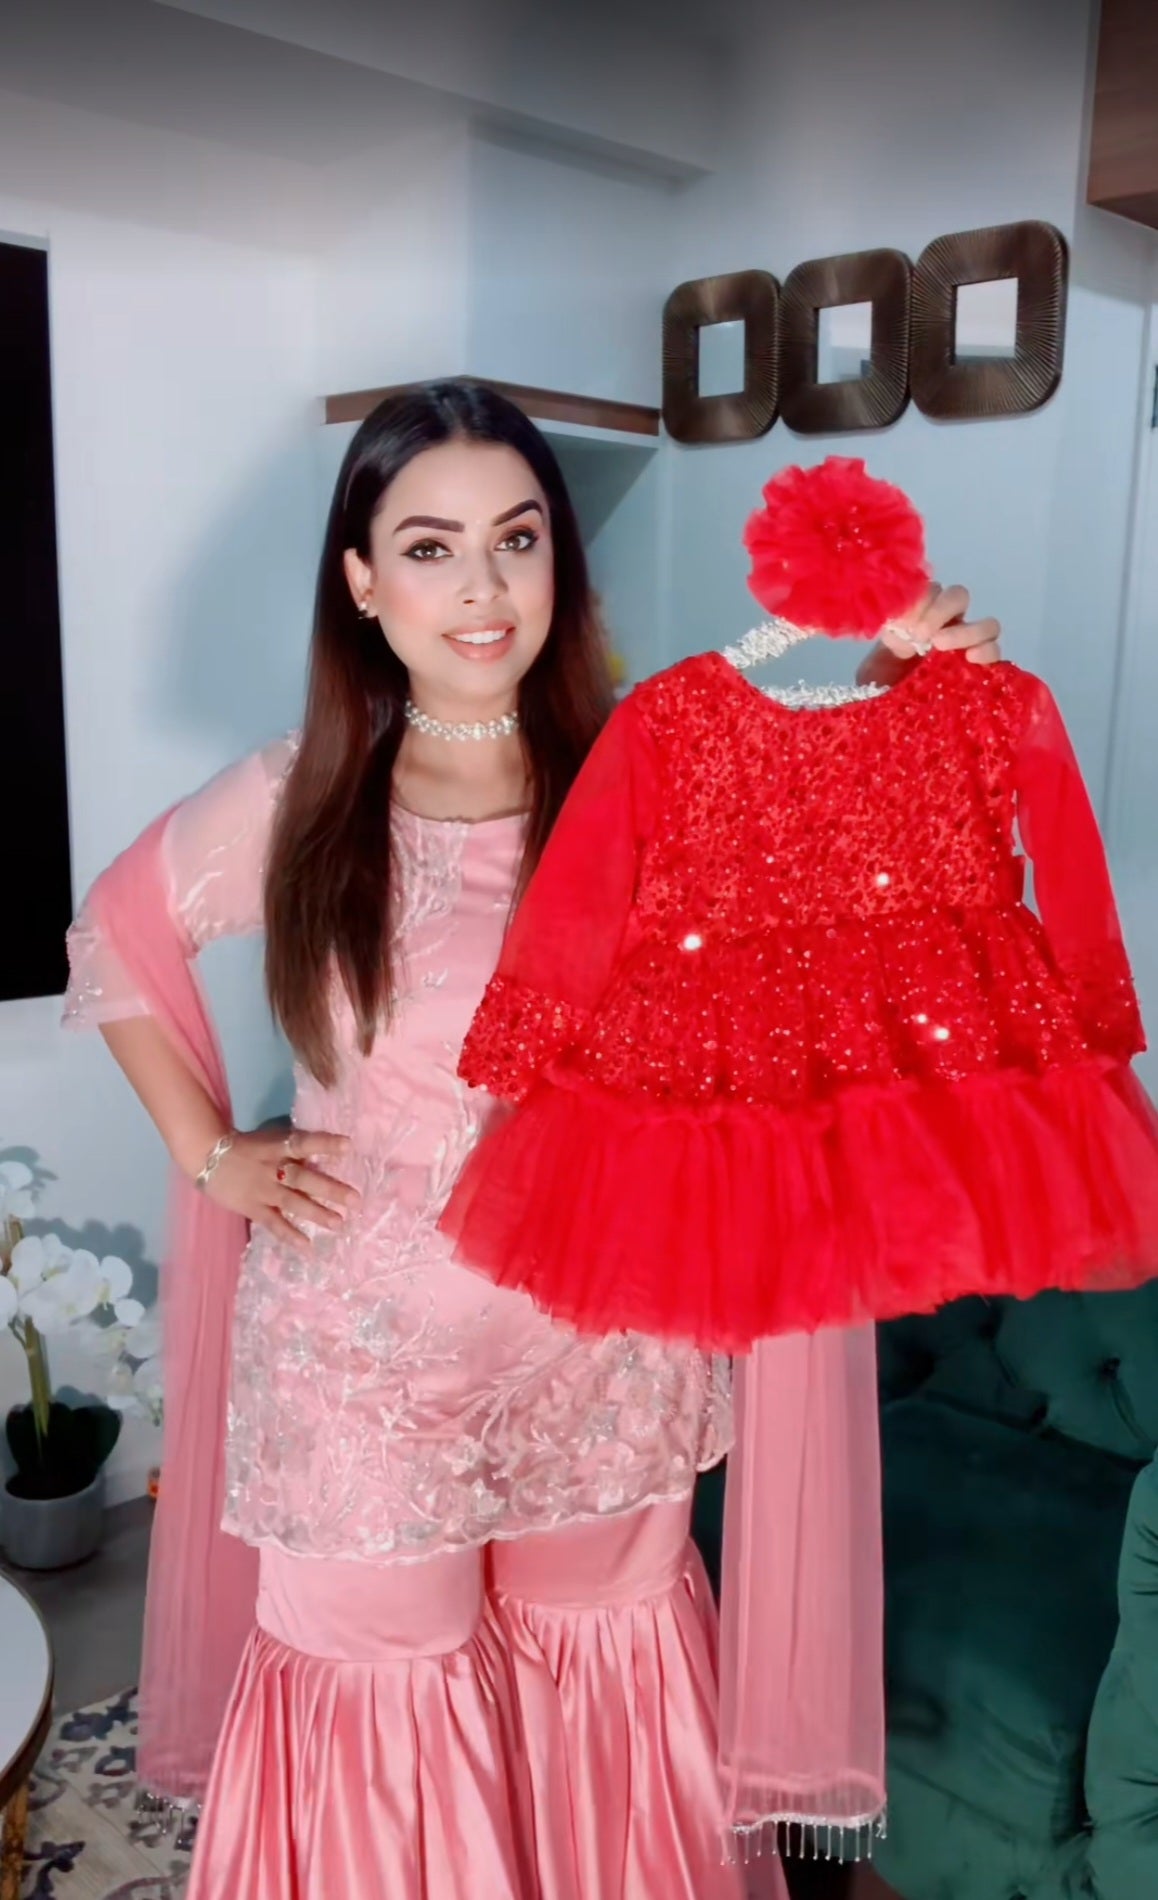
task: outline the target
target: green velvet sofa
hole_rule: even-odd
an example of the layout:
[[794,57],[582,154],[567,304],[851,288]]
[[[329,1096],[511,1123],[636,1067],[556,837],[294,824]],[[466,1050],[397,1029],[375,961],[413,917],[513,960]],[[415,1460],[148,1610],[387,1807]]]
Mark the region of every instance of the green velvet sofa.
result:
[[[903,1900],[1158,1900],[1158,1463],[1158,1284],[1119,1297],[1044,1296],[1030,1303],[970,1301],[880,1329],[886,1568],[890,1823],[876,1869]],[[713,1575],[718,1573],[722,1481],[712,1473],[696,1495],[695,1530]]]
[[886,1568],[890,1826],[877,1869],[908,1900],[1158,1900],[1158,1465],[1158,1283],[1129,1295],[1045,1296],[1028,1303],[970,1301],[880,1330]]

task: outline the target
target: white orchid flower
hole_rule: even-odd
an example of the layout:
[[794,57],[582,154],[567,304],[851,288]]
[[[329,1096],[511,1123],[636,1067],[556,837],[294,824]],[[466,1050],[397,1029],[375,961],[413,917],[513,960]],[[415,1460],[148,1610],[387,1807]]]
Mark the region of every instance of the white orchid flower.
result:
[[159,1423],[163,1412],[163,1387],[160,1361],[154,1358],[144,1361],[133,1373],[127,1361],[122,1361],[115,1370],[110,1382],[107,1403],[123,1415],[151,1417],[154,1422]]
[[123,1360],[113,1367],[108,1384],[107,1401],[111,1408],[123,1414],[138,1415],[142,1409],[140,1401],[133,1389],[133,1376],[131,1366]]
[[46,1244],[55,1237],[46,1236],[44,1250],[39,1260],[33,1259],[28,1266],[33,1273],[40,1268],[39,1276],[21,1298],[21,1313],[41,1334],[52,1335],[63,1333],[77,1320],[87,1318],[101,1303],[100,1265],[95,1255],[84,1249],[70,1250],[60,1242],[54,1250]]
[[37,1197],[33,1172],[23,1163],[15,1161],[0,1162],[0,1225],[7,1220],[24,1220],[34,1216]]
[[133,1377],[133,1387],[135,1394],[154,1417],[159,1416],[163,1401],[163,1383],[161,1361],[157,1358],[151,1358],[139,1365]]
[[161,1329],[159,1320],[155,1313],[149,1312],[131,1327],[124,1340],[123,1350],[133,1360],[142,1361],[156,1357],[161,1349]]
[[[159,1322],[132,1293],[133,1271],[129,1263],[115,1255],[99,1258],[89,1249],[68,1247],[55,1233],[23,1237],[12,1249],[8,1273],[0,1276],[0,1324],[10,1327],[27,1350],[34,1333],[54,1337],[74,1328],[95,1361],[108,1368],[109,1404],[120,1413],[149,1416],[159,1424],[163,1412]],[[7,1172],[0,1177],[0,1196],[9,1189],[22,1194],[31,1175],[21,1164],[5,1164]]]
[[43,1236],[31,1236],[21,1239],[11,1251],[10,1278],[22,1297],[51,1275],[61,1272],[71,1259],[71,1252],[56,1235],[51,1233]]
[[106,1256],[99,1262],[99,1268],[102,1303],[114,1306],[130,1294],[133,1282],[132,1268],[122,1259],[115,1256]]
[[57,1334],[101,1308],[111,1306],[122,1326],[133,1328],[145,1314],[141,1303],[129,1297],[133,1276],[128,1263],[113,1255],[100,1260],[88,1249],[70,1249],[54,1233],[23,1238],[12,1250],[10,1277],[20,1299],[20,1311],[39,1331]]
[[133,1387],[139,1396],[152,1400],[161,1398],[162,1392],[162,1375],[160,1359],[152,1358],[143,1362],[137,1368],[133,1376]]
[[20,1308],[20,1317],[31,1323],[38,1333],[46,1337],[65,1331],[69,1321],[63,1316],[46,1282],[23,1297]]
[[100,1263],[95,1255],[88,1250],[77,1249],[61,1273],[49,1276],[48,1284],[51,1288],[59,1305],[65,1310],[68,1321],[85,1318],[103,1303],[103,1294]]
[[72,1333],[74,1343],[87,1360],[100,1370],[106,1372],[117,1363],[122,1354],[127,1336],[127,1329],[119,1324],[103,1325],[93,1318],[79,1320],[75,1323]]
[[64,1276],[52,1276],[31,1290],[21,1301],[20,1316],[30,1322],[42,1336],[50,1337],[65,1333],[71,1324],[71,1316],[65,1300],[60,1297],[60,1281]]

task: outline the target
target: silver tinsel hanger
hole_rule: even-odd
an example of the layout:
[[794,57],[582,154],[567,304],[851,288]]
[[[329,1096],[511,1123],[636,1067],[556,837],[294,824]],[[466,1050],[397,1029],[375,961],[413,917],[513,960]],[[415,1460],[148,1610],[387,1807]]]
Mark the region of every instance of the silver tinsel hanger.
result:
[[[792,648],[815,636],[779,616],[773,617],[746,633],[738,643],[724,647],[721,656],[742,673],[768,661],[780,659]],[[764,686],[759,690],[790,710],[824,709],[878,697],[888,689],[879,685],[810,685],[800,680],[795,686],[781,687]]]

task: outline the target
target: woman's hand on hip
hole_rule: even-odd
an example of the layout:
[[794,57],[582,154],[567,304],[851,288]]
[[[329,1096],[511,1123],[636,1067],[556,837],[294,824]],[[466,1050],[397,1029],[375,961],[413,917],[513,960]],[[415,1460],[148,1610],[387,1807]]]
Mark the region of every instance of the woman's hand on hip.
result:
[[293,1129],[261,1129],[237,1133],[204,1185],[207,1197],[270,1232],[276,1238],[298,1248],[309,1243],[302,1224],[339,1232],[360,1197],[358,1191],[325,1171],[326,1161],[339,1162],[352,1147],[346,1136]]

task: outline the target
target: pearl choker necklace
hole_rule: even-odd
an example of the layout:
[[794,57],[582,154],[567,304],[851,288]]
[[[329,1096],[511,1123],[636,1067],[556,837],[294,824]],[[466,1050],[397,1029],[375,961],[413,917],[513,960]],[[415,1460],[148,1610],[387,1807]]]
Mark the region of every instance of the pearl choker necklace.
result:
[[517,713],[511,712],[488,722],[447,723],[435,719],[419,710],[413,702],[407,700],[404,710],[405,719],[410,726],[436,739],[461,742],[495,740],[511,736],[518,730],[519,722]]

